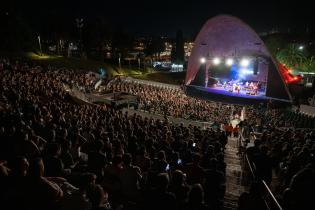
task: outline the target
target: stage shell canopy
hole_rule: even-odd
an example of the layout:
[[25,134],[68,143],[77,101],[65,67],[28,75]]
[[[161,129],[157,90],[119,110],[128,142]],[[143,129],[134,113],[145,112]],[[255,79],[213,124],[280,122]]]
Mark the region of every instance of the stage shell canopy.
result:
[[[286,81],[287,81],[281,71],[279,64],[276,60],[270,53],[264,43],[255,31],[250,27],[238,18],[228,15],[220,15],[210,19],[205,23],[195,40],[191,55],[189,58],[187,71],[185,81],[186,86],[194,85],[194,81],[200,71],[206,60],[212,59],[213,62],[207,62],[206,67],[216,62],[232,61],[239,58],[246,57],[264,58],[269,61],[268,72],[266,78],[267,87],[266,88],[266,97],[275,98],[291,101],[293,101],[287,87]],[[219,57],[222,60],[218,60]]]

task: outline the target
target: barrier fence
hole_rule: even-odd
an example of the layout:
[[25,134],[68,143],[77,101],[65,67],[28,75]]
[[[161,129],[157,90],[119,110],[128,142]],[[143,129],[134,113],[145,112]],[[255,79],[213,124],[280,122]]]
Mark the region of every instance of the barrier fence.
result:
[[244,131],[242,128],[239,137],[239,141],[238,143],[240,147],[239,153],[242,159],[242,165],[244,173],[249,175],[249,178],[247,175],[248,180],[245,180],[245,184],[250,185],[250,183],[255,182],[256,182],[262,186],[261,192],[260,193],[264,201],[266,210],[283,210],[283,209],[265,181],[258,176],[257,175],[256,165],[255,164],[250,158],[246,152],[246,148],[248,145],[248,143],[252,144],[252,143],[260,134],[261,133],[256,133],[253,128],[251,128],[252,132],[247,136],[244,136]]

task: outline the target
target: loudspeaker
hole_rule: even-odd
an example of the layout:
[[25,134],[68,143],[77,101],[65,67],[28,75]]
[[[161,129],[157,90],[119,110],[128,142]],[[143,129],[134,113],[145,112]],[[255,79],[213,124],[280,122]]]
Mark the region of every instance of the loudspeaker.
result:
[[255,61],[253,67],[253,71],[254,75],[257,75],[258,73],[258,59],[255,59]]

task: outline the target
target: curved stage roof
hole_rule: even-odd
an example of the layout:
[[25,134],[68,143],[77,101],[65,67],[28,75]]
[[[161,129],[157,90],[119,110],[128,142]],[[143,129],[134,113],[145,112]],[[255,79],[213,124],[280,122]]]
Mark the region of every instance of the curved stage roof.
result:
[[[239,19],[235,17],[227,15],[220,15],[208,20],[204,25],[198,35],[194,43],[194,47],[188,62],[188,66],[185,81],[185,85],[195,85],[194,80],[198,77],[198,73],[202,71],[202,65],[201,58],[213,59],[215,57],[227,59],[228,58],[239,59],[243,57],[263,58],[269,62],[268,67],[265,68],[268,72],[264,75],[267,86],[265,93],[265,99],[271,98],[292,101],[292,98],[286,84],[290,79],[288,80],[283,73],[283,70],[279,64],[270,53],[264,43],[253,29]],[[207,62],[205,68],[211,68],[211,62]],[[208,76],[208,73],[204,73],[203,77]]]

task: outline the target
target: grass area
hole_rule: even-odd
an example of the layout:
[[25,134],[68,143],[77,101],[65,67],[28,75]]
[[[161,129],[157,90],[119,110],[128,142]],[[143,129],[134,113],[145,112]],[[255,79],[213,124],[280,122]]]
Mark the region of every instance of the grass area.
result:
[[140,79],[148,80],[152,81],[178,85],[182,84],[182,83],[185,78],[185,76],[186,72],[155,72],[151,73],[143,74],[139,75],[135,75],[134,77]]
[[130,76],[135,75],[141,75],[143,72],[139,70],[135,69],[125,68],[126,67],[120,68],[114,65],[108,64],[104,62],[95,60],[88,59],[72,58],[74,57],[69,58],[61,56],[44,55],[40,56],[38,54],[32,53],[26,53],[26,57],[32,60],[34,60],[40,63],[41,64],[48,64],[56,66],[60,66],[69,68],[78,69],[88,70],[93,71],[97,71],[101,68],[102,68],[106,69],[108,73],[112,76],[121,75],[126,75]]
[[51,65],[59,67],[64,67],[72,69],[77,69],[91,71],[97,71],[101,68],[105,68],[109,74],[114,75],[120,74],[119,73],[116,67],[112,65],[107,64],[101,61],[92,60],[88,59],[83,59],[71,57],[71,58],[66,57],[62,56],[45,54],[40,55],[36,53],[32,52],[16,52],[12,53],[8,52],[0,52],[0,56],[4,56],[6,57],[20,59],[28,61],[32,61],[40,65]]
[[101,68],[106,69],[108,74],[112,75],[110,76],[123,75],[130,76],[135,78],[153,81],[171,84],[177,84],[175,85],[181,84],[185,77],[185,72],[157,72],[150,68],[146,68],[146,70],[142,70],[125,67],[120,68],[117,66],[105,63],[101,61],[91,60],[90,59],[70,58],[62,56],[53,55],[45,54],[40,55],[33,52],[21,53],[6,53],[0,52],[0,55],[11,57],[19,57],[28,60],[34,61],[40,65],[51,65],[60,67],[64,67],[74,69],[79,69],[97,72]]
[[116,68],[116,72],[118,72],[117,75],[123,75],[134,76],[138,76],[143,74],[144,72],[143,70],[135,69],[124,67],[120,68]]
[[115,70],[116,71],[114,67],[105,63],[101,61],[90,60],[88,59],[73,58],[73,57],[69,58],[61,56],[47,55],[45,54],[41,56],[37,54],[33,53],[26,53],[26,58],[33,60],[41,64],[50,64],[50,65],[66,67],[66,68],[81,69],[93,71],[97,71],[101,68],[105,68],[110,74],[115,74]]

